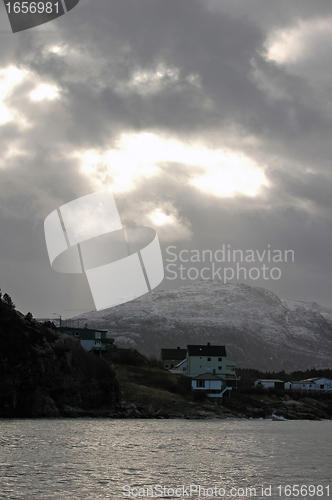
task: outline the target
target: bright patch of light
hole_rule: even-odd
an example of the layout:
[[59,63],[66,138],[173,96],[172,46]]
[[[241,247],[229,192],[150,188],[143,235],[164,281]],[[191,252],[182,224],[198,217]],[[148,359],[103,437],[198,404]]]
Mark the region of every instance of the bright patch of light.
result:
[[31,100],[35,101],[48,100],[53,100],[59,97],[59,91],[58,87],[52,85],[44,84],[40,84],[34,91],[30,93],[30,96]]
[[21,82],[27,73],[26,71],[17,68],[12,66],[0,70],[0,125],[4,124],[14,119],[14,115],[12,111],[5,105],[5,99],[14,91],[16,86]]
[[237,193],[249,196],[256,196],[259,192],[262,186],[267,186],[268,184],[263,171],[258,168],[256,164],[246,157],[231,155],[226,155],[223,159],[218,167],[213,167],[207,170],[205,174],[191,180],[191,184],[202,191],[210,193],[216,196],[221,196],[228,197],[233,196]]
[[[147,70],[137,70],[133,72],[131,79],[126,86],[130,88],[128,89],[133,89],[137,92],[144,95],[149,94],[157,93],[168,84],[173,83],[173,84],[179,80],[179,70],[174,67],[168,67],[160,63],[155,69]],[[121,84],[120,92],[124,90],[123,86]]]
[[51,48],[50,51],[51,52],[56,54],[61,52],[61,47],[57,46],[55,46]]
[[144,95],[157,93],[166,88],[164,87],[182,84],[190,85],[200,88],[200,79],[198,74],[189,74],[181,83],[180,71],[177,67],[167,66],[164,64],[160,64],[152,69],[138,69],[133,72],[130,79],[127,83],[122,82],[117,88],[117,91],[121,93],[125,92],[129,89],[131,91],[133,90],[138,93]]
[[149,217],[154,224],[160,226],[167,224],[174,224],[176,221],[174,217],[165,214],[159,209],[155,209],[149,216]]
[[[187,166],[187,184],[218,196],[230,196],[240,193],[250,196],[256,195],[262,186],[267,185],[267,181],[263,172],[255,162],[242,154],[220,149],[212,150],[200,144],[190,144],[163,138],[151,133],[143,133],[141,134],[123,134],[113,150],[102,152],[94,151],[76,152],[75,156],[81,159],[83,172],[90,177],[97,187],[101,188],[111,182],[112,190],[125,192],[134,189],[137,183],[145,178],[157,175],[160,171],[160,165],[167,163],[180,163]],[[192,167],[199,167],[202,172],[199,176],[190,175]]]
[[150,81],[159,81],[166,78],[167,79],[174,81],[178,80],[179,76],[179,70],[176,68],[168,68],[163,65],[159,65],[156,70],[146,71],[138,71],[133,73],[132,80],[134,83],[139,84],[146,83]]
[[305,58],[310,55],[313,49],[318,49],[326,44],[327,39],[331,44],[332,36],[331,26],[332,18],[327,19],[319,19],[299,22],[296,26],[291,27],[287,29],[277,30],[270,34],[265,44],[267,51],[267,58],[281,64],[294,63]]

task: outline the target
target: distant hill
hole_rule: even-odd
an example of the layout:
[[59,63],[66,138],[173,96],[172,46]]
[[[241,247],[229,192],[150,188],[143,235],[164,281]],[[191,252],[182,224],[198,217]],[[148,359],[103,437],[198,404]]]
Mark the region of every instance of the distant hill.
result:
[[225,344],[227,348],[227,353],[240,367],[255,368],[264,371],[290,371],[332,367],[332,310],[322,307],[315,303],[284,301],[268,290],[243,284],[222,284],[218,281],[203,280],[174,290],[152,292],[131,302],[98,312],[84,313],[89,325],[110,329],[118,345],[134,347],[144,354],[158,356],[162,347],[184,347],[188,344],[198,343]]

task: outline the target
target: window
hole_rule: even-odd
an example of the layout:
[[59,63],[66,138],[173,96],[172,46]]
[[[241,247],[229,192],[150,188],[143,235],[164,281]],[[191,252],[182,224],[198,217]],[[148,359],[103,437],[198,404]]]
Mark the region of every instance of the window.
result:
[[75,337],[79,337],[79,332],[76,332],[75,335]]
[[205,388],[205,381],[203,380],[196,380],[196,387]]
[[320,389],[324,389],[324,384],[321,384],[320,387]]
[[218,366],[218,370],[221,370],[222,368],[222,366]]
[[222,357],[221,359],[219,356],[218,361],[222,361]]
[[166,368],[168,368],[169,365],[168,364],[163,366]]
[[207,361],[211,361],[211,357],[210,359],[208,356]]
[[101,332],[95,332],[95,339],[101,339]]

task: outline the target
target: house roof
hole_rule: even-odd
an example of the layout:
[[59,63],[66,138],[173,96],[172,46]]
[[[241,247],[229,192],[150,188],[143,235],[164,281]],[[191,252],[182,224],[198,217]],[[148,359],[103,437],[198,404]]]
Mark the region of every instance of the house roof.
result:
[[217,375],[212,374],[208,372],[207,373],[201,374],[195,377],[192,377],[193,380],[222,380],[220,376],[219,378]]
[[161,358],[164,359],[169,359],[183,361],[186,357],[186,349],[179,349],[181,348],[174,349],[162,348],[161,351]]
[[321,379],[324,377],[313,377],[315,378],[310,378],[301,380],[300,382],[304,382],[302,383],[308,382],[313,383],[311,382],[316,382],[316,381]]
[[186,358],[185,358],[176,365],[175,366],[175,367],[171,369],[173,370],[180,367],[182,365],[186,363]]
[[295,384],[315,384],[315,380],[306,379],[306,380],[293,381],[290,383]]
[[314,382],[310,382],[307,380],[291,380],[291,382],[289,383],[294,384],[314,384]]
[[225,346],[211,345],[208,344],[204,345],[188,345],[187,348],[189,357],[190,356],[213,356],[226,357],[226,350]]
[[329,382],[332,382],[332,380],[325,377],[312,377],[314,378],[310,378],[296,381],[291,381],[291,383],[296,384],[313,384],[320,380],[325,380]]
[[257,381],[264,382],[279,382],[284,383],[284,381],[279,379],[257,379]]

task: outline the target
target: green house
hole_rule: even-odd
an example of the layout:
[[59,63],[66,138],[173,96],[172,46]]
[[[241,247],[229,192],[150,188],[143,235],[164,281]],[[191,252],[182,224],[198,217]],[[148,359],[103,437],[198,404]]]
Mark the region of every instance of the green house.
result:
[[109,349],[115,340],[109,337],[109,330],[104,330],[87,328],[78,328],[72,327],[62,326],[57,328],[61,332],[66,334],[71,335],[80,340],[82,346],[88,351],[100,351]]

